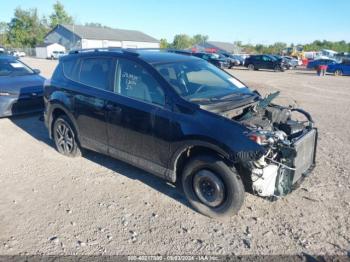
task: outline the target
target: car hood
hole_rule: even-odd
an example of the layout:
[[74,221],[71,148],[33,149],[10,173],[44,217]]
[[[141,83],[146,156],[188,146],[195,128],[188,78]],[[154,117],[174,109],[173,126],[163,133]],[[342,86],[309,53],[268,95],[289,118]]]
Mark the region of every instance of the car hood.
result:
[[25,93],[30,92],[42,92],[45,79],[39,75],[34,74],[32,75],[19,76],[11,77],[0,77],[0,91],[3,92],[7,92],[13,94]]
[[201,108],[214,113],[220,113],[231,110],[237,108],[241,108],[246,106],[250,106],[257,103],[261,98],[260,96],[255,93],[251,92],[252,93],[246,92],[248,93],[242,93],[237,96],[230,99],[225,100],[214,103],[200,104]]

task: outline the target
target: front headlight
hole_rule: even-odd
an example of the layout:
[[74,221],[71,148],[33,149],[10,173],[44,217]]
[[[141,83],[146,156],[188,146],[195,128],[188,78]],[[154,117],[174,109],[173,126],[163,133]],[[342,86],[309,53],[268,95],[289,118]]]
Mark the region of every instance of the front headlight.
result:
[[10,96],[11,94],[7,92],[0,92],[0,96]]

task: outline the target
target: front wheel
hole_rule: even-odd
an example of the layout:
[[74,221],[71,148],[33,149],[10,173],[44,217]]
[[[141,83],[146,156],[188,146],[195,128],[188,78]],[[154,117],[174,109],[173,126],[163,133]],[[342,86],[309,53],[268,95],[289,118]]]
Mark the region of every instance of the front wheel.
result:
[[336,76],[342,76],[342,71],[340,70],[336,70],[334,74]]
[[196,210],[205,215],[214,218],[226,218],[238,213],[244,201],[245,190],[242,181],[234,169],[230,167],[220,158],[208,155],[201,155],[191,159],[185,167],[182,176],[182,186],[185,194],[189,202]]
[[81,156],[81,152],[79,144],[77,140],[77,135],[75,130],[68,117],[64,116],[60,116],[55,120],[53,128],[53,136],[56,148],[58,152],[66,156],[71,157],[76,157]]

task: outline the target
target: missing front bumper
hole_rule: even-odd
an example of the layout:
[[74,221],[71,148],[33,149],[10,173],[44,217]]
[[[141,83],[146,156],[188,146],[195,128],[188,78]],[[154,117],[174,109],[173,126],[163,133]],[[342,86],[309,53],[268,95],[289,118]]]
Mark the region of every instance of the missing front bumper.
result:
[[289,147],[283,150],[290,156],[286,160],[285,164],[294,168],[294,170],[280,167],[276,181],[275,196],[283,196],[289,193],[300,185],[304,178],[308,176],[314,168],[316,164],[316,154],[318,134],[317,129],[313,128],[297,140]]

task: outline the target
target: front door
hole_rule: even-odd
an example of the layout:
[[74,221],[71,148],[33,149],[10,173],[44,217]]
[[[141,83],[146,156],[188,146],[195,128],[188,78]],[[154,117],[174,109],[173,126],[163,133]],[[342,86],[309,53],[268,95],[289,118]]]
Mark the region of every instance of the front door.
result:
[[114,156],[159,175],[164,175],[169,157],[169,149],[170,145],[169,140],[171,135],[170,124],[170,111],[166,108],[165,97],[165,93],[163,89],[152,75],[140,64],[132,60],[123,58],[119,58],[117,62],[115,73],[114,91],[115,95],[108,101],[108,129],[109,153]]

